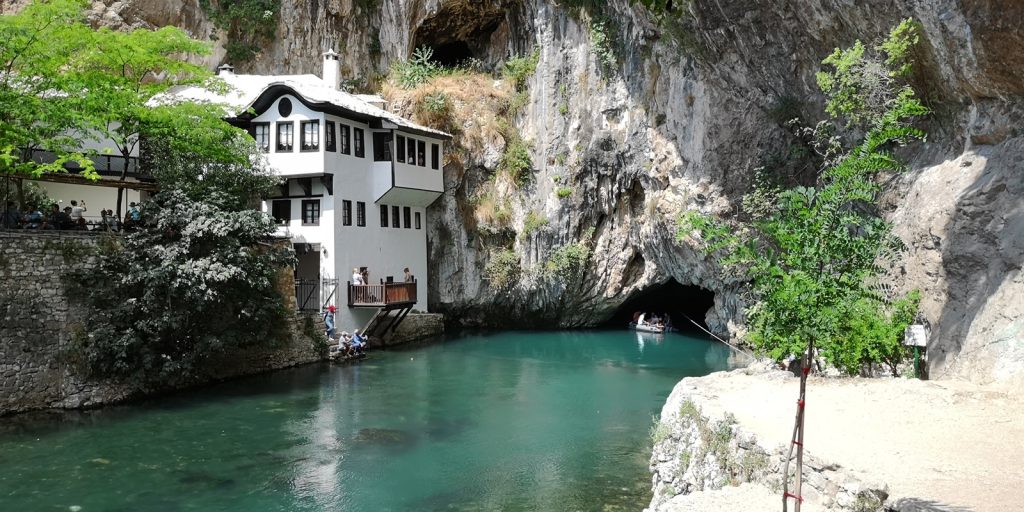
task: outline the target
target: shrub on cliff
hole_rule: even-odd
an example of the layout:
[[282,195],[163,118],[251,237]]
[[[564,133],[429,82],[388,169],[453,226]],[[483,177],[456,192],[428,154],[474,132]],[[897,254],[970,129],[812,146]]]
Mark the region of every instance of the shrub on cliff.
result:
[[727,266],[749,280],[753,305],[748,309],[749,343],[776,359],[803,354],[812,343],[827,362],[848,373],[855,374],[868,364],[885,363],[894,374],[906,351],[899,343],[904,327],[912,321],[917,309],[917,295],[900,298],[886,296],[879,286],[903,246],[879,211],[880,174],[900,171],[902,167],[891,149],[924,137],[923,132],[910,126],[913,119],[928,113],[902,79],[909,73],[908,50],[916,40],[914,26],[908,19],[892,31],[888,39],[870,50],[859,42],[848,50],[837,50],[823,62],[828,68],[817,76],[827,100],[826,110],[835,116],[846,116],[845,126],[864,136],[853,147],[844,147],[836,128],[826,123],[803,131],[824,161],[815,186],[784,189],[761,183],[743,203],[749,221],[733,226],[694,212],[682,216],[679,236],[682,240],[697,232],[707,252],[719,254]]
[[225,352],[267,343],[274,328],[281,325],[284,303],[275,286],[281,270],[291,262],[291,251],[267,244],[276,226],[272,218],[259,211],[233,208],[234,199],[214,193],[199,202],[178,191],[163,192],[142,211],[148,226],[124,237],[122,245],[99,254],[96,268],[71,276],[77,288],[73,295],[86,304],[90,311],[73,351],[90,375],[144,383],[156,381],[173,382],[205,371],[204,362]]

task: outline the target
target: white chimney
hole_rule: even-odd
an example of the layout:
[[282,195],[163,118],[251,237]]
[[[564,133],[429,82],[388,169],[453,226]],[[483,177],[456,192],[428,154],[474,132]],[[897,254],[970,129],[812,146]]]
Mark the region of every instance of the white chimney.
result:
[[217,68],[217,75],[234,75],[234,68],[231,64],[225,63]]
[[333,51],[333,49],[329,49],[328,51],[323,53],[323,70],[322,79],[327,85],[335,89],[340,89],[340,59],[338,54]]

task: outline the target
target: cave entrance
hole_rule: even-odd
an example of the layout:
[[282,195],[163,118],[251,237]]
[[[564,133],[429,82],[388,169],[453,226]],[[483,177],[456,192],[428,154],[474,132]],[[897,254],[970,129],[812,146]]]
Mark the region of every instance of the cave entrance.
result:
[[488,65],[494,64],[489,60],[489,49],[492,45],[492,37],[505,20],[507,13],[503,2],[445,2],[437,13],[427,18],[413,31],[413,49],[425,46],[433,50],[432,61],[440,66],[453,67],[464,64],[472,58]]
[[655,313],[661,315],[667,314],[671,319],[672,325],[682,332],[705,334],[690,322],[690,318],[707,330],[705,315],[714,305],[714,293],[698,286],[680,284],[673,278],[664,283],[653,286],[639,293],[622,304],[603,326],[613,329],[624,329],[633,319],[635,312]]
[[441,66],[448,67],[456,67],[466,62],[474,57],[469,45],[465,42],[461,41],[452,42],[441,44],[433,48],[433,55],[431,60]]

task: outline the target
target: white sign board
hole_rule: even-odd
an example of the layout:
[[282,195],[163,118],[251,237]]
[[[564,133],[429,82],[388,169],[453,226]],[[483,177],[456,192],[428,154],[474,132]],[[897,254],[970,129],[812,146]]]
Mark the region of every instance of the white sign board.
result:
[[927,334],[924,325],[919,324],[915,324],[907,327],[905,331],[905,337],[904,344],[908,346],[927,347]]

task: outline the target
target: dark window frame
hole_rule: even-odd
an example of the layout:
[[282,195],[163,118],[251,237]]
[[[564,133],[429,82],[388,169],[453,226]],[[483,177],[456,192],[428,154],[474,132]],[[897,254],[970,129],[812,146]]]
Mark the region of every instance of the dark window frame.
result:
[[389,210],[387,205],[382,204],[380,207],[380,215],[381,227],[385,228],[389,227]]
[[440,145],[432,142],[431,147],[431,168],[435,170],[439,170],[440,154]]
[[[319,152],[320,148],[320,133],[319,129],[320,125],[320,120],[306,120],[304,121],[300,121],[300,152]],[[313,126],[314,130],[307,130],[307,126]],[[308,131],[311,139],[307,142],[307,131]]]
[[401,211],[399,206],[392,206],[392,228],[401,228]]
[[416,140],[410,137],[411,138],[407,138],[407,150],[406,154],[407,156],[406,163],[412,165],[416,164],[415,156],[416,146]]
[[392,155],[391,146],[393,137],[391,132],[372,132],[373,150],[373,159],[377,162],[392,162]]
[[[321,214],[320,201],[319,199],[307,199],[301,201],[301,208],[302,226],[319,226]],[[310,208],[310,214],[307,218],[307,206],[316,208]]]
[[354,156],[358,158],[365,158],[365,136],[363,128],[353,128],[353,144]]
[[[276,123],[276,152],[294,152],[294,121],[280,121]],[[282,143],[282,131],[280,130],[284,127],[288,127],[290,133],[288,137],[289,143],[286,148]]]
[[406,138],[401,135],[396,135],[396,161],[401,163],[405,163],[406,148],[405,146],[406,142]]
[[[276,199],[271,201],[271,214],[272,216],[278,224],[288,224],[291,220],[291,199]],[[279,209],[283,211],[284,215],[279,215]]]
[[[270,122],[259,122],[252,124],[252,136],[260,152],[265,153],[270,153],[271,137]],[[261,145],[259,136],[261,129],[265,129],[265,145]]]
[[426,167],[426,142],[422,140],[417,140],[417,162],[420,167]]
[[352,226],[352,200],[342,200],[342,226]]
[[351,127],[345,124],[339,124],[339,150],[340,154],[351,155]]
[[366,203],[359,200],[356,204],[356,222],[358,227],[366,227]]
[[403,208],[403,225],[404,229],[411,229],[411,207],[407,206]]
[[422,228],[421,219],[421,213],[416,211],[414,216],[415,222],[415,229],[419,230]]
[[325,151],[333,152],[337,150],[337,144],[335,122],[327,120],[325,123],[325,132],[324,136],[325,142]]

